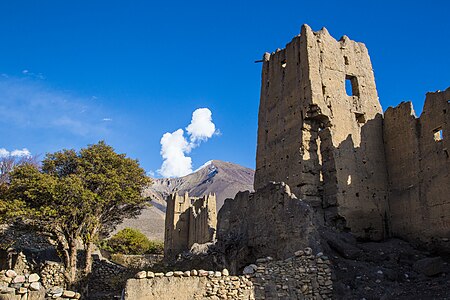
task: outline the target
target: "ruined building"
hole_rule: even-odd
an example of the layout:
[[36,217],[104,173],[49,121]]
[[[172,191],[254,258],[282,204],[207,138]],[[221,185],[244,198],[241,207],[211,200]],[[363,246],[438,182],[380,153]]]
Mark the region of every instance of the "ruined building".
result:
[[217,221],[216,202],[216,196],[213,194],[206,195],[200,198],[194,197],[189,197],[187,191],[184,196],[180,196],[176,193],[172,194],[167,197],[167,206],[165,224],[165,231],[164,252],[165,258],[172,259],[178,254],[189,249],[195,242],[200,244],[214,241]]
[[421,118],[416,118],[411,102],[402,103],[395,108],[388,108],[384,117],[384,137],[388,177],[388,183],[390,214],[390,224],[393,235],[402,237],[408,240],[416,240],[430,242],[442,249],[450,252],[450,194],[450,144],[449,140],[450,126],[450,88],[443,92],[427,93]]
[[[450,166],[448,133],[450,129],[450,90],[427,94],[422,116],[415,118],[411,103],[403,103],[395,108],[389,108],[384,115],[378,97],[373,70],[367,47],[344,36],[337,42],[325,28],[315,33],[305,24],[300,33],[285,47],[263,57],[261,93],[259,112],[258,136],[254,193],[246,192],[238,193],[234,199],[227,199],[218,216],[217,245],[225,255],[226,264],[234,271],[257,257],[272,256],[285,259],[297,249],[308,246],[318,250],[323,248],[322,239],[334,239],[325,234],[323,229],[350,233],[363,240],[381,240],[387,237],[395,236],[450,251]],[[178,253],[188,248],[195,242],[211,241],[213,226],[205,225],[212,217],[195,217],[200,206],[209,211],[204,204],[192,206],[188,196],[183,197],[169,196],[166,224],[166,252]]]
[[425,242],[439,242],[450,237],[450,217],[449,142],[446,136],[449,131],[450,90],[428,94],[422,115],[418,120],[414,115],[411,103],[402,103],[398,108],[388,108],[385,118],[378,98],[373,71],[368,51],[364,44],[352,41],[346,35],[337,42],[325,28],[315,33],[305,24],[299,34],[285,48],[263,56],[261,95],[259,114],[255,183],[255,190],[259,190],[271,181],[287,183],[296,196],[310,204],[324,224],[345,231],[350,231],[360,238],[378,240],[393,234]]

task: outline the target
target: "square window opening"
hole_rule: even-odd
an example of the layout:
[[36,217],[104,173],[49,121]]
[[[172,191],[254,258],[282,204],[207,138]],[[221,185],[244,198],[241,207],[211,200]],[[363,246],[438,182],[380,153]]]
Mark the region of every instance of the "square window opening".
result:
[[358,81],[356,76],[346,75],[345,80],[345,89],[348,96],[354,96],[359,97],[359,92]]
[[443,131],[441,127],[438,128],[434,130],[433,131],[434,140],[437,142],[440,141],[442,141],[444,137],[443,136]]
[[358,123],[362,124],[366,123],[366,118],[364,113],[356,112],[355,111],[355,115],[357,122]]

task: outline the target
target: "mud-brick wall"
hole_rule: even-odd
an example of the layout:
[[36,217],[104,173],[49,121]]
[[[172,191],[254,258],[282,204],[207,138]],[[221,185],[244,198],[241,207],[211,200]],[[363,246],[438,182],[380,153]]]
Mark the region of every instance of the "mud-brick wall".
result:
[[[387,209],[387,179],[383,144],[382,109],[378,99],[373,70],[368,51],[364,44],[355,42],[344,36],[338,41],[331,36],[326,29],[315,32],[305,24],[299,34],[286,47],[271,54],[266,53],[263,59],[261,93],[258,122],[258,136],[255,181],[255,190],[261,189],[270,181],[287,183],[297,197],[307,202],[317,210],[329,226],[350,230],[359,237],[370,239],[381,239],[386,235],[385,228]],[[346,90],[346,83],[352,87],[350,92]]]
[[450,243],[448,239],[450,235],[450,156],[450,88],[445,91],[427,94],[422,114],[416,118],[411,102],[401,103],[398,107],[388,109],[385,114],[384,123],[384,136],[389,182],[390,225],[393,234],[411,240],[415,240],[450,250]]

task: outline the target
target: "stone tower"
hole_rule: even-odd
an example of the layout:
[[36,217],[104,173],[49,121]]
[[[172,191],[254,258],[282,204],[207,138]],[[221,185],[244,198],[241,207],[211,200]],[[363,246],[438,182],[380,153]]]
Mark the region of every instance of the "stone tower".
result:
[[383,141],[382,110],[378,98],[373,71],[368,51],[364,44],[355,42],[344,36],[338,41],[331,37],[326,28],[314,33],[309,26],[304,25],[301,30],[301,34],[297,36],[283,49],[271,54],[266,53],[263,59],[262,82],[259,112],[257,156],[256,160],[255,191],[261,188],[271,181],[286,182],[298,197],[310,203],[323,218],[324,222],[344,230],[350,230],[359,237],[371,239],[380,239],[385,236],[387,229],[387,175]]
[[189,249],[195,243],[201,244],[213,241],[215,237],[217,222],[216,199],[215,194],[210,194],[199,198],[193,197],[189,197],[187,191],[184,196],[180,196],[176,193],[172,194],[167,197],[167,206],[165,224],[165,230],[164,253],[166,259],[173,259],[178,254]]

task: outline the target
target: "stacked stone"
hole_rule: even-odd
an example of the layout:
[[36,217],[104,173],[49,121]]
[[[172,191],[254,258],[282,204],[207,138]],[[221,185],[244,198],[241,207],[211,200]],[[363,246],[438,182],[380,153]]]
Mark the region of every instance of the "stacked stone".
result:
[[81,295],[80,294],[73,291],[66,290],[60,287],[56,286],[51,288],[46,292],[46,296],[50,299],[59,299],[63,300],[70,299],[80,299],[81,297]]
[[295,252],[295,256],[282,261],[274,261],[270,257],[258,259],[256,263],[245,267],[244,273],[250,275],[255,287],[255,293],[256,299],[331,299],[332,295],[333,285],[331,278],[330,260],[321,253],[313,255],[311,248],[307,248]]
[[0,273],[0,299],[7,299],[16,300],[31,299],[41,300],[46,299],[78,299],[82,296],[78,293],[66,290],[60,287],[54,287],[46,292],[40,280],[41,279],[39,275],[35,273],[22,275],[13,270],[2,270]]
[[[207,283],[207,288],[206,292],[204,296],[208,298],[215,299],[245,299],[245,291],[253,288],[253,284],[249,276],[227,276],[220,279],[215,277],[211,278],[210,283]],[[249,299],[254,299],[253,297]]]
[[42,267],[40,272],[42,279],[42,283],[44,287],[48,289],[52,287],[57,286],[65,287],[66,285],[64,272],[65,272],[64,266],[62,264],[55,262],[51,262],[47,261],[43,267]]
[[251,291],[253,288],[253,284],[250,279],[251,275],[235,276],[230,276],[229,272],[226,268],[221,271],[216,271],[198,270],[194,269],[189,271],[172,271],[164,273],[158,273],[142,271],[138,272],[135,277],[138,279],[150,279],[154,280],[163,279],[174,277],[200,277],[204,285],[204,291],[203,295],[195,295],[203,299],[212,299],[216,300],[223,299],[254,299]]

